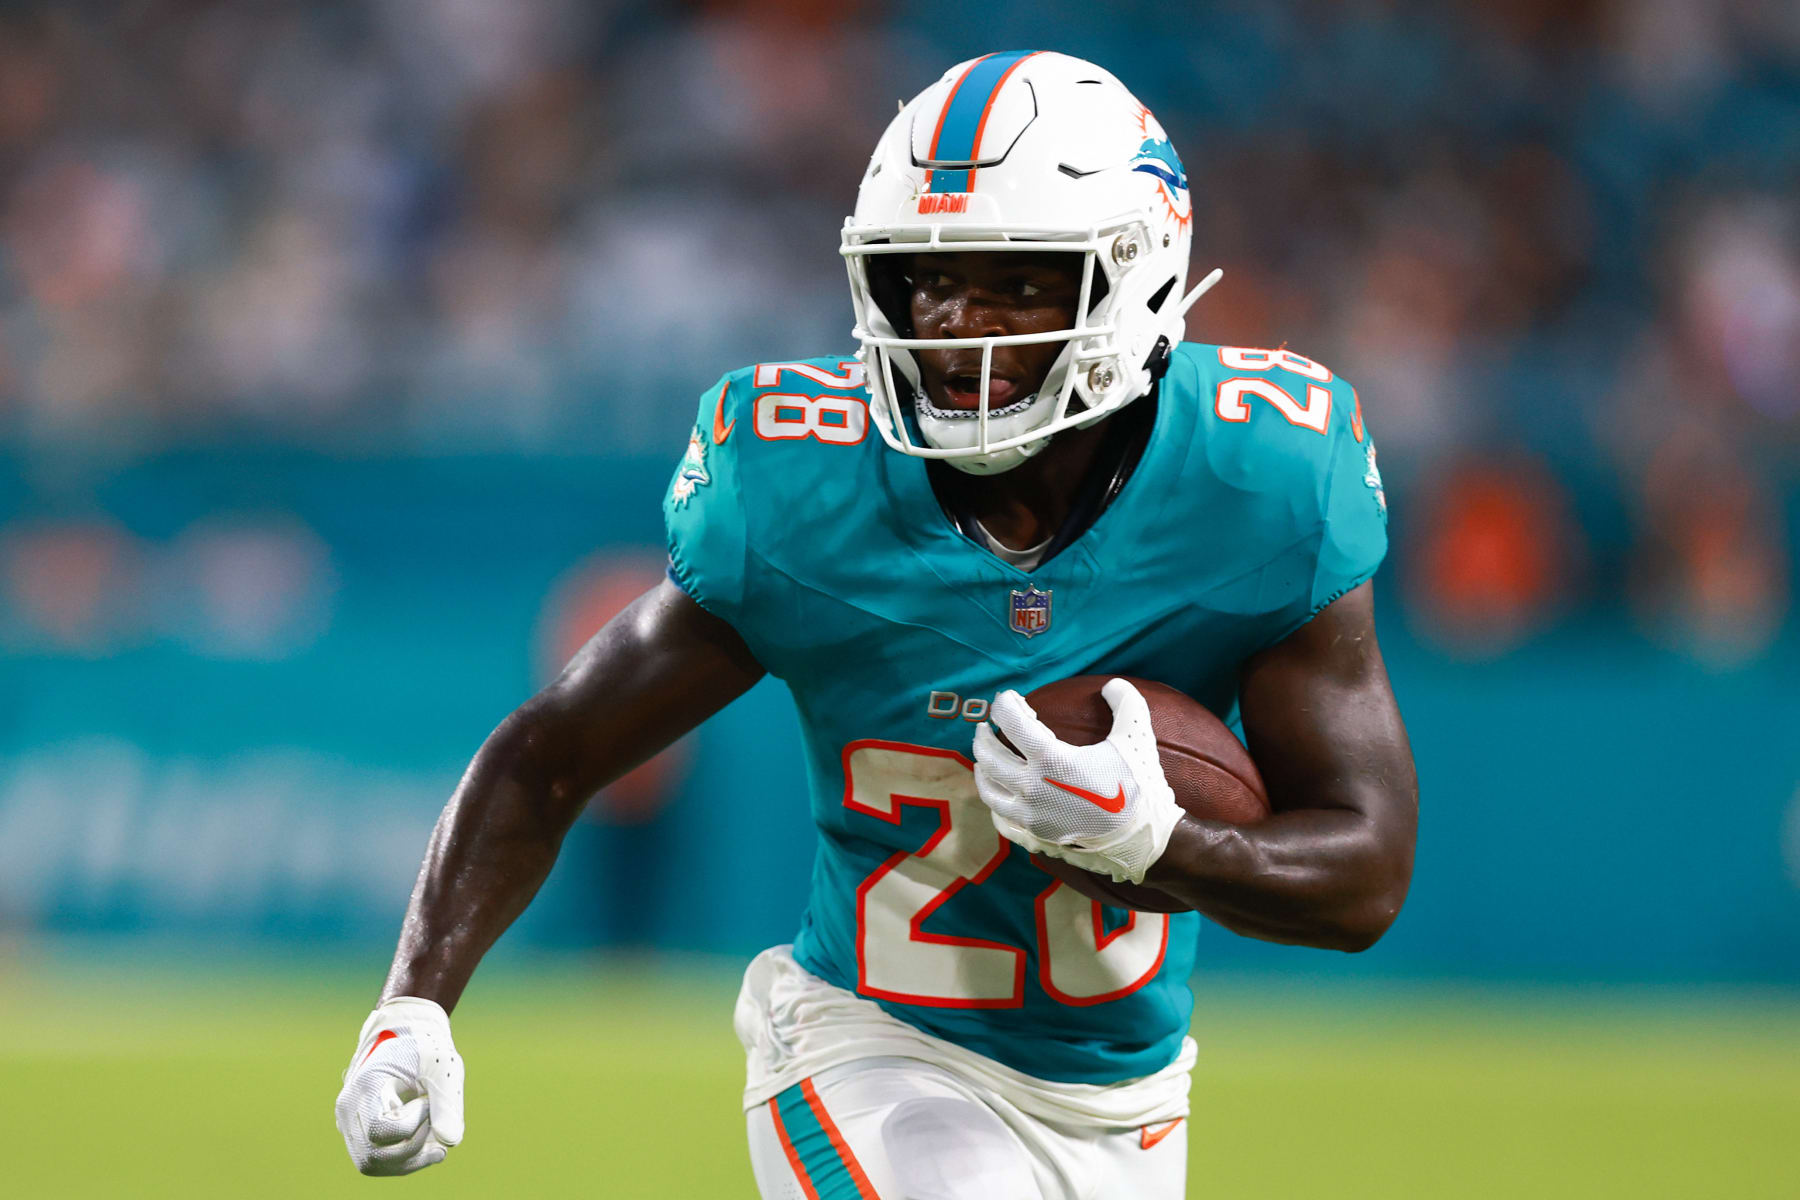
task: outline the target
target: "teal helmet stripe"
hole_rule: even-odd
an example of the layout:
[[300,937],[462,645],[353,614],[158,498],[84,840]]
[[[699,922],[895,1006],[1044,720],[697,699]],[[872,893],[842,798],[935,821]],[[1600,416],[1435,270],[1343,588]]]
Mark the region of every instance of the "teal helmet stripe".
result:
[[[955,86],[941,114],[930,149],[931,161],[972,162],[977,156],[977,142],[985,116],[1012,69],[1037,51],[1020,50],[990,54],[974,63]],[[971,189],[973,171],[966,169],[932,169],[930,173],[930,192],[963,192]]]

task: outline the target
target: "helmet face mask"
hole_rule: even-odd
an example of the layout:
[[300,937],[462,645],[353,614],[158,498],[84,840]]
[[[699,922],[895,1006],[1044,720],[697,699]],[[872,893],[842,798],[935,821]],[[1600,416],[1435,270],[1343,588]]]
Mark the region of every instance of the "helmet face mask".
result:
[[[903,109],[880,142],[859,191],[857,211],[845,224],[842,240],[877,429],[891,448],[984,475],[1011,469],[1041,449],[1054,433],[1094,423],[1152,389],[1159,354],[1181,339],[1191,216],[1184,171],[1154,118],[1110,75],[1089,63],[1057,54],[1014,53],[962,63]],[[1079,292],[1072,325],[1062,330],[970,338],[914,338],[905,297],[887,260],[892,255],[1047,252],[1081,255]],[[982,351],[980,399],[974,410],[944,410],[931,403],[921,379],[917,352],[977,347]],[[994,410],[989,403],[993,351],[1001,346],[1061,342],[1062,348],[1037,393]]]

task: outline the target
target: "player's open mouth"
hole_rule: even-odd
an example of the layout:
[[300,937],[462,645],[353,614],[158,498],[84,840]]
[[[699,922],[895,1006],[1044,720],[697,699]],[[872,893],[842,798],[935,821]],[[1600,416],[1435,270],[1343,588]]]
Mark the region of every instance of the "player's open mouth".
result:
[[[980,404],[980,373],[954,373],[945,379],[943,390],[949,408],[957,410],[977,410]],[[989,413],[1007,406],[1019,393],[1019,383],[996,375],[990,375],[988,397]]]

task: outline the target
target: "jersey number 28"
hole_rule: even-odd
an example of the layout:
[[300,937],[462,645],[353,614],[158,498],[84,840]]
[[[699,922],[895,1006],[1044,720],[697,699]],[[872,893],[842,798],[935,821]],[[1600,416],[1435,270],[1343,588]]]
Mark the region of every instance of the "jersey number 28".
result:
[[[926,931],[925,924],[967,887],[978,887],[1001,866],[1012,846],[1000,836],[976,791],[971,761],[953,751],[889,741],[863,740],[845,746],[846,808],[898,825],[906,805],[936,810],[937,827],[917,851],[894,853],[866,878],[857,891],[858,993],[891,1001],[945,1008],[1016,1008],[1023,1004],[1028,956],[1026,948],[998,941]],[[1039,984],[1051,998],[1070,1005],[1093,1005],[1125,996],[1147,984],[1160,968],[1168,946],[1169,915],[1132,912],[1121,927],[1105,930],[1102,905],[1051,879],[1034,900]]]

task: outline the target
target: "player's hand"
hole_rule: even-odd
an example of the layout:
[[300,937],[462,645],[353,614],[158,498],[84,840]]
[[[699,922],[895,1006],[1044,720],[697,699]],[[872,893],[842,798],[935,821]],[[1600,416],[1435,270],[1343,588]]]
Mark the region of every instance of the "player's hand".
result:
[[433,1001],[408,996],[389,1000],[373,1011],[365,1022],[335,1107],[336,1123],[354,1163],[363,1174],[381,1176],[407,1174],[442,1161],[463,1136],[463,1065],[452,1042],[448,1015]]
[[[1032,852],[1046,854],[1120,882],[1142,883],[1145,872],[1162,854],[1183,812],[1163,774],[1146,701],[1131,683],[1115,677],[1101,691],[1114,714],[1113,726],[1105,742],[1079,747],[1059,740],[1015,690],[999,692],[974,738],[975,778],[980,796],[990,809],[1003,836]],[[1018,753],[1012,752],[994,733],[995,724]]]

